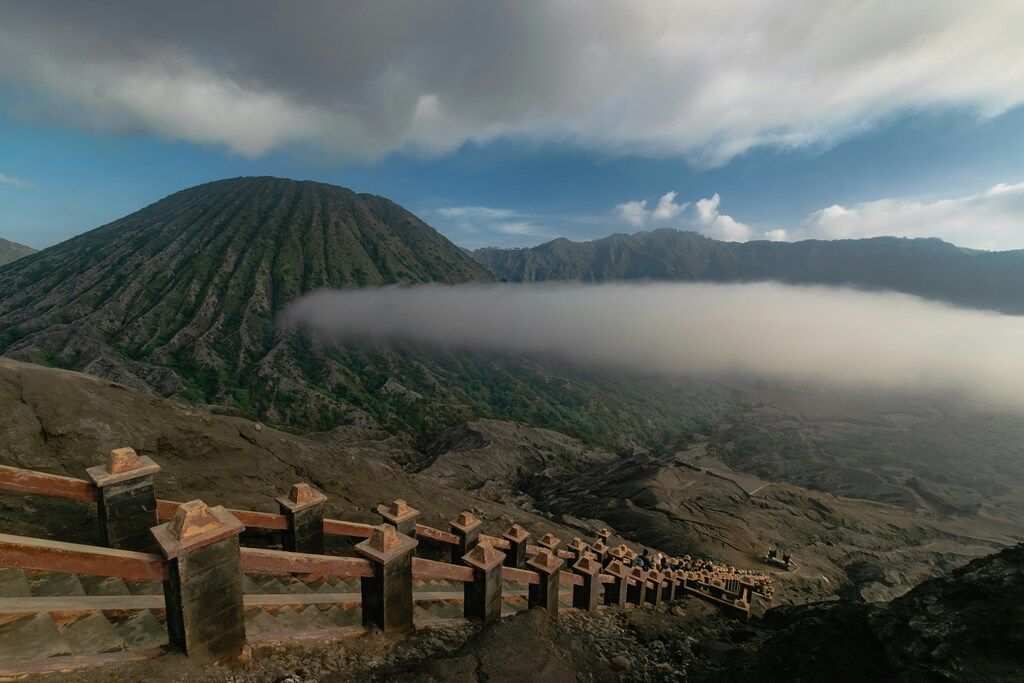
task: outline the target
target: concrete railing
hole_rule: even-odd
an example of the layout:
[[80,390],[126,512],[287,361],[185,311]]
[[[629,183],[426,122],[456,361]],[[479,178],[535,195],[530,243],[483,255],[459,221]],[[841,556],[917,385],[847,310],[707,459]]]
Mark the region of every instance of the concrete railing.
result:
[[[324,518],[327,497],[306,484],[296,484],[287,496],[277,499],[281,514],[210,507],[198,500],[186,503],[156,499],[153,480],[160,467],[129,449],[111,451],[107,464],[87,469],[91,481],[0,466],[0,489],[96,503],[104,548],[12,536],[0,535],[0,567],[5,567],[163,581],[170,642],[187,652],[221,657],[237,654],[245,643],[244,610],[241,582],[242,574],[301,575],[360,579],[363,626],[375,626],[392,635],[413,629],[413,579],[458,581],[463,584],[464,616],[487,623],[500,617],[502,582],[526,584],[529,607],[541,607],[557,615],[559,586],[570,586],[573,607],[595,612],[599,605],[658,604],[683,592],[699,596],[748,616],[751,594],[762,588],[753,578],[716,571],[647,572],[628,565],[631,553],[625,546],[608,550],[606,530],[591,544],[576,538],[563,549],[560,540],[548,533],[531,545],[529,532],[515,524],[499,538],[480,533],[481,522],[468,512],[458,514],[447,532],[417,523],[419,512],[400,499],[376,509],[383,522],[378,525]],[[249,527],[283,532],[284,551],[240,547],[240,532]],[[324,536],[364,539],[354,547],[360,558],[325,555]],[[450,563],[415,556],[420,539],[449,548]]]

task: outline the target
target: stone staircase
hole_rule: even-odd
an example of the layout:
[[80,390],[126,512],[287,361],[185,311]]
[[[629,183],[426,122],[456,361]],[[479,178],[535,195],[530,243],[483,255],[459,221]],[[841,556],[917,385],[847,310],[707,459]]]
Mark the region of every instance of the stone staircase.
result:
[[[162,585],[157,581],[126,582],[118,578],[0,569],[0,604],[7,598],[17,598],[23,607],[4,609],[0,614],[0,665],[66,656],[99,655],[109,653],[153,650],[167,644]],[[246,634],[251,641],[300,639],[304,634],[323,636],[333,632],[350,632],[361,628],[360,588],[359,579],[301,580],[292,576],[244,576],[242,589],[246,597]],[[463,617],[463,585],[453,580],[414,580],[414,622],[424,627]],[[506,581],[503,587],[503,616],[526,610],[526,586]],[[571,590],[563,587],[560,596],[561,608],[571,606]],[[88,599],[101,598],[100,608]]]

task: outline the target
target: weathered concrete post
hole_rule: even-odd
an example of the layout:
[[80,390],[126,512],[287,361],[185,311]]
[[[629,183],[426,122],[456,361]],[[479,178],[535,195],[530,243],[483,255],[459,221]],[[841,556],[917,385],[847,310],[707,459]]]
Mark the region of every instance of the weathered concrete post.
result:
[[651,570],[648,574],[648,581],[653,585],[647,587],[645,599],[655,607],[661,604],[662,594],[662,573],[656,570]]
[[382,524],[374,529],[370,538],[355,545],[356,550],[371,561],[372,576],[361,578],[362,622],[364,626],[377,626],[387,635],[405,634],[413,629],[412,557],[417,543],[416,539],[400,534],[392,525]]
[[616,605],[621,608],[625,608],[627,593],[627,582],[628,570],[619,560],[613,560],[606,568],[605,572],[614,578],[613,582],[604,585],[604,604],[609,605]]
[[595,614],[599,605],[600,592],[602,585],[600,580],[601,566],[597,561],[586,557],[581,557],[572,567],[573,572],[582,578],[582,584],[573,586],[572,606]]
[[464,618],[480,621],[486,624],[500,619],[502,606],[502,586],[501,567],[506,555],[485,542],[479,544],[463,558],[465,564],[474,569],[474,582],[464,583]]
[[606,528],[602,528],[597,534],[594,544],[601,543],[607,546],[610,540],[611,532]]
[[625,551],[623,546],[618,546],[608,551],[607,560],[609,566],[613,561],[617,561],[625,565],[627,565]]
[[676,591],[678,580],[678,576],[679,572],[676,570],[669,570],[664,573],[665,582],[663,587],[662,600],[665,602],[671,602],[675,600]]
[[628,576],[627,583],[627,602],[641,607],[645,599],[646,587],[646,572],[639,567],[633,567]]
[[181,504],[170,522],[153,528],[152,533],[169,566],[169,576],[164,582],[166,621],[170,643],[184,650],[187,656],[208,657],[219,660],[239,655],[246,643],[240,560],[239,535],[244,528],[243,524],[221,506],[210,508],[199,499]]
[[150,530],[158,524],[154,486],[154,474],[160,470],[159,466],[148,457],[138,456],[132,448],[120,448],[110,451],[106,464],[87,468],[87,473],[97,488],[97,504],[102,545],[113,548],[136,551],[151,551],[154,547],[154,540]]
[[451,546],[451,564],[461,564],[464,557],[477,545],[479,536],[479,528],[482,522],[471,513],[465,511],[460,513],[456,519],[450,523],[451,532],[459,538],[457,545]]
[[571,561],[574,564],[585,557],[589,550],[589,546],[578,537],[574,537],[567,546],[567,548],[574,556]]
[[505,555],[504,565],[509,567],[522,568],[526,567],[527,557],[527,546],[530,535],[523,527],[518,524],[514,524],[503,534],[503,538],[509,541],[510,547]]
[[277,499],[281,514],[286,518],[288,527],[283,536],[283,547],[284,551],[318,554],[324,554],[324,531],[323,520],[327,497],[306,483],[294,484],[288,496]]
[[385,523],[391,524],[401,534],[414,538],[416,537],[416,525],[419,514],[419,510],[412,508],[404,499],[397,499],[389,505],[379,505],[377,510],[383,519]]
[[540,580],[538,584],[530,584],[528,591],[528,608],[539,607],[544,608],[552,616],[557,616],[559,603],[559,585],[560,571],[564,561],[556,556],[549,549],[541,547],[527,563],[527,567],[538,573]]
[[608,547],[601,541],[599,540],[591,546],[591,550],[595,556],[595,559],[603,566],[605,566],[609,560]]

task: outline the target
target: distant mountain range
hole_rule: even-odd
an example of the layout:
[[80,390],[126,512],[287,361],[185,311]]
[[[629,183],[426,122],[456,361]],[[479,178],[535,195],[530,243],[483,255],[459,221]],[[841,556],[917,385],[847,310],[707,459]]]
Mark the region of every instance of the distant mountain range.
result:
[[36,252],[36,250],[31,247],[0,238],[0,266]]
[[498,277],[510,282],[565,281],[600,282],[627,280],[738,282],[773,280],[787,283],[849,286],[872,290],[891,290],[965,306],[1024,314],[1024,251],[988,252],[960,248],[938,239],[911,239],[888,237],[851,240],[810,240],[792,243],[757,241],[742,243],[714,241],[697,233],[664,229],[630,235],[618,234],[588,242],[575,242],[562,238],[535,247],[522,249],[484,248],[472,252],[474,258]]
[[277,324],[277,314],[290,302],[313,289],[373,286],[393,283],[494,281],[494,277],[471,257],[405,209],[386,199],[320,183],[261,177],[224,180],[186,189],[128,216],[0,268],[0,353],[21,360],[87,372],[151,393],[176,397],[300,430],[331,429],[338,425],[384,425],[391,430],[427,434],[476,416],[528,421],[606,443],[662,436],[669,421],[675,429],[700,410],[680,411],[678,406],[706,404],[712,399],[654,380],[625,379],[603,371],[568,368],[553,361],[430,349],[403,344],[328,343]]

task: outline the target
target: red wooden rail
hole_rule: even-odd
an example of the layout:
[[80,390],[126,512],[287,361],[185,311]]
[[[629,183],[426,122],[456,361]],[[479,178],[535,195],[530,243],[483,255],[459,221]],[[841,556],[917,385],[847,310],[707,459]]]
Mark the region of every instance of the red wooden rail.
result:
[[511,544],[508,540],[483,534],[479,534],[479,542],[483,542],[485,541],[491,544],[494,548],[503,550],[511,548]]
[[458,537],[454,534],[442,531],[425,525],[416,524],[416,532],[417,536],[431,539],[436,541],[453,545],[457,545],[459,541]]
[[127,580],[164,580],[166,576],[163,558],[155,555],[4,534],[0,534],[0,567],[100,576],[117,577]]
[[473,568],[413,557],[412,562],[413,578],[428,580],[451,580],[463,582],[472,582],[474,578]]
[[279,575],[292,573],[303,574],[313,574],[341,578],[349,578],[368,577],[372,575],[370,561],[360,558],[340,557],[249,548],[243,547],[241,551],[241,568],[244,573]]
[[540,580],[539,575],[535,572],[523,569],[508,567],[502,567],[502,580],[525,584],[539,584]]
[[[227,510],[248,528],[259,528],[273,530],[287,530],[287,520],[283,515],[263,512],[229,509]],[[179,502],[157,499],[157,515],[159,520],[166,521],[173,518],[176,510],[183,503]]]
[[346,536],[360,538],[369,538],[376,526],[372,525],[325,518],[323,521],[325,534]]
[[0,466],[0,489],[23,493],[44,495],[88,502],[96,501],[96,489],[92,483],[84,480],[56,475],[48,474],[6,466]]

